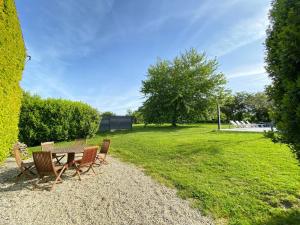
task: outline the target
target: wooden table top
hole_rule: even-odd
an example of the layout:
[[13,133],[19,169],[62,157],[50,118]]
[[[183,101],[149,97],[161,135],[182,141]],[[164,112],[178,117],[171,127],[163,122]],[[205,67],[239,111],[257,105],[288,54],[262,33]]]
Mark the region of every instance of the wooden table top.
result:
[[69,146],[65,147],[56,147],[52,149],[51,150],[52,153],[56,153],[60,154],[67,153],[83,153],[86,146]]

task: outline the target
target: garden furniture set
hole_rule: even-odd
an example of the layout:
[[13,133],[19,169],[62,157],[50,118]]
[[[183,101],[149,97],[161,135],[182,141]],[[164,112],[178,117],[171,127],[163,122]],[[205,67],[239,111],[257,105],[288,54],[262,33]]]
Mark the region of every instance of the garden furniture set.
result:
[[[88,172],[92,170],[95,175],[93,167],[95,165],[107,164],[106,158],[110,145],[110,139],[104,139],[100,149],[99,154],[98,152],[99,146],[86,146],[86,141],[83,139],[77,139],[72,146],[62,147],[56,147],[53,142],[47,142],[41,143],[41,151],[33,152],[33,162],[24,162],[19,148],[19,145],[15,145],[13,149],[13,153],[20,172],[17,176],[17,180],[23,175],[29,178],[34,178],[34,176],[38,175],[38,179],[34,185],[35,188],[45,177],[54,176],[55,180],[51,187],[51,191],[54,190],[55,186],[58,182],[62,182],[61,176],[67,169],[74,168],[75,170],[74,176],[78,175],[80,181],[81,179],[81,174]],[[75,160],[75,155],[82,153],[82,158]],[[66,156],[67,154],[67,161],[64,163],[62,163],[62,159]],[[84,172],[83,171],[84,168],[88,168]]]

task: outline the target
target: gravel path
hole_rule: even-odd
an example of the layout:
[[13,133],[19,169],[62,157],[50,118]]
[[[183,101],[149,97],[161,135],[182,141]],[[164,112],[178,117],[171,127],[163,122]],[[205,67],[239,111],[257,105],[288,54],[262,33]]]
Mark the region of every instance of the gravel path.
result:
[[[32,184],[35,180],[26,181],[26,179],[21,179],[17,184],[13,178],[17,173],[16,165],[13,159],[9,159],[4,165],[0,166],[0,225],[11,224],[15,225],[54,224],[106,224],[144,224],[182,224],[191,225],[195,224],[204,225],[210,225],[214,223],[208,218],[201,215],[197,210],[190,208],[188,202],[181,199],[176,196],[176,191],[168,188],[157,183],[147,176],[139,169],[132,165],[129,165],[111,157],[108,160],[109,164],[96,168],[96,176],[91,173],[82,175],[82,181],[78,181],[78,177],[70,177],[74,171],[68,170],[63,177],[64,182],[56,186],[56,190],[52,192],[42,189],[32,190]],[[48,183],[41,185],[46,188]]]

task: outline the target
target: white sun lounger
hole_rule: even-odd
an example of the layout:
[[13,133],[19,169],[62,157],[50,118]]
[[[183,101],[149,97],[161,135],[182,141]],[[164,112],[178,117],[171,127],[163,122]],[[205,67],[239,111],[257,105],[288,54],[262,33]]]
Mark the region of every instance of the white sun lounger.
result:
[[246,126],[239,121],[235,121],[235,123],[239,126],[237,127],[243,128]]
[[230,120],[229,122],[231,123],[229,124],[235,127],[239,127],[238,126],[234,121]]

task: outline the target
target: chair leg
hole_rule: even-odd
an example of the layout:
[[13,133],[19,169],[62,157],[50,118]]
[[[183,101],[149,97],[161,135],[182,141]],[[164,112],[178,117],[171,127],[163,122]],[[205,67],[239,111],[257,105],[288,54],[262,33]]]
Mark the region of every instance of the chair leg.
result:
[[38,187],[38,183],[43,179],[43,177],[39,177],[37,181],[33,184],[33,190]]
[[107,160],[106,159],[106,155],[107,157],[106,153],[102,161],[103,164],[108,165],[109,164]]
[[[25,169],[23,171],[24,175],[28,177],[26,178],[32,179],[33,177],[31,174],[30,167],[25,167]],[[35,175],[37,174],[34,174],[32,171],[33,175]]]
[[35,176],[36,175],[33,171],[29,169],[30,170],[28,170],[31,175]]
[[86,171],[85,172],[85,173],[89,172],[90,168],[91,170],[91,164]]
[[61,176],[64,171],[65,171],[66,167],[63,167],[58,175],[55,180],[52,186],[50,191],[53,191],[55,187],[55,186],[59,180],[60,181],[62,182]]
[[[99,166],[101,166],[101,162],[99,158],[97,156],[94,163],[94,165]],[[98,163],[98,161],[99,161],[99,162]]]
[[18,182],[20,178],[23,174],[23,172],[21,172],[14,178],[16,178],[16,182]]
[[80,181],[81,181],[81,178],[79,170],[76,171],[76,172],[78,176]]
[[79,179],[80,180],[81,180],[80,173],[81,172],[80,167],[79,167],[75,164],[74,164],[76,172],[71,176],[76,176],[76,173],[78,175]]
[[108,161],[104,159],[102,162],[104,165],[108,165],[110,163]]
[[93,172],[95,176],[96,174],[93,168],[93,164],[91,164],[90,168]]
[[23,168],[25,169],[22,169],[20,173],[16,176],[16,181],[17,183],[22,175],[23,175],[30,179],[34,177],[29,174],[31,173],[27,173],[31,171],[27,168]]

